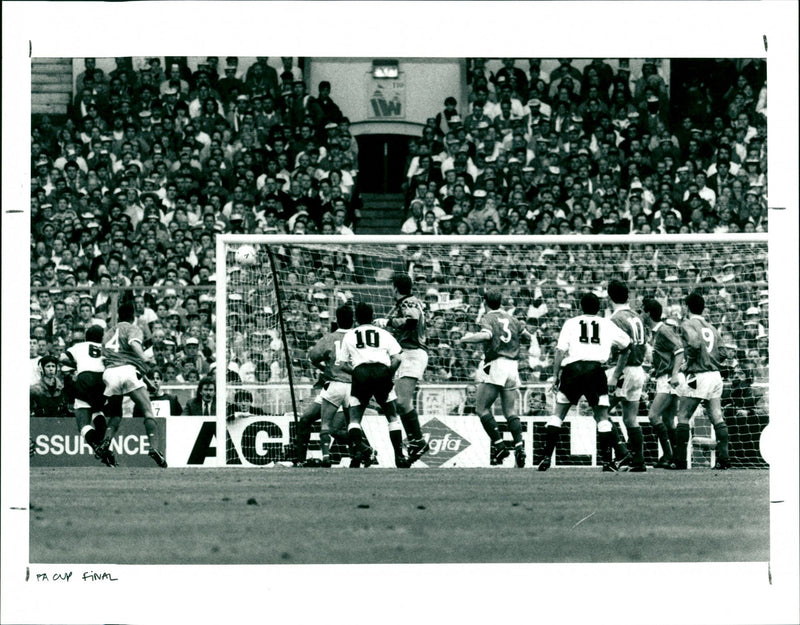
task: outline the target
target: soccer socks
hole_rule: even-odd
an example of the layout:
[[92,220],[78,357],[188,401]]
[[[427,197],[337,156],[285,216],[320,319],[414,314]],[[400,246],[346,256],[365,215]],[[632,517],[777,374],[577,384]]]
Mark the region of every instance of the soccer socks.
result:
[[159,439],[157,427],[155,419],[145,418],[144,423],[145,428],[149,441],[150,448],[160,453],[163,452]]
[[668,461],[671,461],[673,456],[672,447],[667,427],[662,421],[653,426],[657,439],[660,444],[664,458]]
[[512,435],[514,444],[516,447],[522,443],[522,425],[519,417],[515,416],[507,417],[508,428]]
[[394,452],[396,458],[400,458],[403,457],[403,450],[402,441],[403,435],[400,422],[398,421],[389,422],[388,426],[390,439]]
[[408,436],[409,440],[418,440],[422,438],[422,434],[417,411],[413,407],[410,411],[404,414],[400,414],[400,418],[402,422],[402,425]]
[[676,428],[676,442],[673,455],[673,460],[679,467],[687,467],[687,451],[690,434],[690,427],[688,423],[679,423]]
[[348,427],[348,437],[351,445],[351,449],[360,450],[363,448],[363,437],[361,425],[358,423],[350,423]]
[[628,429],[628,443],[633,456],[633,461],[636,465],[644,462],[643,450],[644,444],[641,427],[632,427]]
[[490,414],[485,414],[480,417],[481,424],[489,437],[492,444],[497,444],[502,443],[502,435],[501,437],[495,418]]
[[543,459],[547,460],[551,458],[561,433],[561,428],[551,425],[547,425],[545,436],[545,446],[543,454]]
[[725,461],[729,460],[728,447],[729,438],[728,427],[725,422],[722,422],[714,424],[714,428],[717,441],[717,445],[716,449],[718,458]]
[[320,443],[321,455],[323,460],[330,458],[330,450],[331,436],[328,431],[320,431]]
[[614,421],[611,421],[612,427],[612,432],[614,433],[613,446],[616,455],[616,459],[619,460],[626,456],[629,452],[628,447],[626,444],[622,431],[618,423]]
[[295,440],[296,453],[295,462],[304,462],[307,457],[308,445],[310,438],[311,431],[310,428],[310,423],[306,423],[303,419],[300,419],[297,424]]
[[597,423],[597,427],[599,446],[599,454],[601,461],[605,464],[610,463],[612,459],[612,448],[618,444],[618,437],[617,430],[615,430],[612,422],[608,420],[602,420]]

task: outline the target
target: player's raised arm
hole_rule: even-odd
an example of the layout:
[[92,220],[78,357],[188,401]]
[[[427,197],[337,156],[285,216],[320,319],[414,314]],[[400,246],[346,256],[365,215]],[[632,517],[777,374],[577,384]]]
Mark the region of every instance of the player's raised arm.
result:
[[523,327],[521,331],[521,335],[527,337],[530,343],[529,350],[529,354],[533,357],[538,359],[541,355],[541,348],[538,342],[538,340],[535,334],[530,332],[527,328]]
[[459,339],[459,343],[475,343],[489,341],[492,337],[492,331],[488,328],[483,328],[479,331],[466,334]]
[[308,358],[312,365],[317,369],[324,372],[326,367],[325,364],[327,360],[326,337],[321,337],[308,352]]

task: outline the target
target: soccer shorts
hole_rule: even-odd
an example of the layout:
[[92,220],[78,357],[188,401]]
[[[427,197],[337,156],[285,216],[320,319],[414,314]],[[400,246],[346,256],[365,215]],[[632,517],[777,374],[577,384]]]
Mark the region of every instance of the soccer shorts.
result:
[[685,383],[684,375],[681,373],[679,376],[679,382],[678,387],[673,387],[670,383],[671,374],[665,374],[656,378],[656,394],[665,394],[678,395],[681,388]]
[[423,349],[410,349],[404,350],[401,354],[401,363],[395,374],[396,379],[407,377],[414,378],[421,381],[428,362],[428,353]]
[[104,395],[105,387],[103,379],[103,373],[90,371],[85,371],[77,375],[72,388],[74,395],[73,409],[78,409],[85,408],[94,411],[98,411],[102,409],[106,400]]
[[577,405],[583,395],[591,407],[598,406],[609,406],[609,398],[607,392],[608,385],[606,376],[602,366],[599,362],[589,361],[576,361],[564,366],[561,373],[559,391],[556,398],[556,402],[562,404],[568,403],[573,405]]
[[349,400],[351,393],[351,384],[339,381],[332,381],[327,384],[319,394],[320,400],[324,400],[336,407],[349,407]]
[[706,372],[690,373],[686,374],[685,383],[680,394],[682,397],[693,398],[703,400],[720,399],[722,395],[723,384],[721,375],[719,371],[710,371]]
[[108,368],[103,374],[103,380],[106,386],[104,394],[107,397],[127,395],[137,389],[145,387],[141,374],[134,365],[121,365],[116,367]]
[[518,361],[501,357],[484,364],[479,368],[477,379],[479,383],[491,384],[509,390],[513,390],[518,389],[521,385],[518,370]]
[[358,404],[365,407],[373,396],[380,405],[393,399],[393,384],[391,370],[385,365],[381,363],[364,363],[356,367],[352,373],[351,396],[351,406]]
[[[614,396],[632,402],[637,402],[640,400],[647,377],[642,366],[633,366],[629,367],[624,367],[616,388],[614,392]],[[615,368],[611,368],[606,371],[607,380],[609,382]]]

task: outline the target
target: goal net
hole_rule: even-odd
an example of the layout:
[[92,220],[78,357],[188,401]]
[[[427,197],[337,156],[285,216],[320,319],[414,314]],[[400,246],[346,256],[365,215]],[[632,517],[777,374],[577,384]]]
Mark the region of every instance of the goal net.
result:
[[[230,465],[266,465],[292,462],[297,418],[313,399],[318,373],[308,360],[308,349],[331,328],[338,305],[368,301],[378,317],[386,317],[395,302],[391,281],[394,271],[406,272],[412,278],[416,295],[425,302],[429,363],[415,399],[423,432],[433,448],[418,466],[489,466],[489,443],[475,414],[476,373],[481,359],[481,345],[459,345],[457,339],[472,330],[483,312],[482,293],[491,286],[503,292],[503,307],[517,316],[538,339],[540,355],[523,345],[519,360],[522,383],[518,403],[530,465],[539,459],[544,443],[545,421],[552,411],[554,398],[549,392],[555,343],[564,320],[579,313],[580,294],[593,290],[607,308],[605,286],[614,277],[629,284],[631,309],[640,313],[645,296],[660,300],[665,318],[676,324],[687,314],[683,300],[690,291],[699,290],[706,299],[705,318],[718,329],[725,347],[723,413],[729,428],[732,465],[739,468],[767,467],[759,451],[759,435],[768,422],[768,308],[766,235],[731,235],[557,236],[372,236],[222,235],[217,242],[217,433],[219,462]],[[597,463],[597,435],[589,407],[582,403],[570,411],[554,460],[555,465],[593,465]],[[693,418],[690,461],[695,466],[714,466],[714,430],[700,407]],[[650,380],[639,409],[648,464],[657,459],[661,451],[646,416],[656,385]],[[376,449],[389,444],[384,419],[368,411],[364,428]],[[312,434],[309,457],[318,454],[318,431]],[[347,451],[334,445],[332,452],[334,463]],[[495,402],[501,431],[506,425]],[[611,417],[621,423],[618,408]]]

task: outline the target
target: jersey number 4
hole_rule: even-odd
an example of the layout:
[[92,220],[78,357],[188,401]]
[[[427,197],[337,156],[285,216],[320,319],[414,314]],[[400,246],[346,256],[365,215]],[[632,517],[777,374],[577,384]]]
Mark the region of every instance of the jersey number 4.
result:
[[119,333],[119,329],[117,329],[112,336],[105,345],[107,349],[118,353],[120,346]]
[[361,349],[367,346],[375,348],[379,347],[380,340],[379,339],[379,333],[372,329],[369,329],[364,332],[358,331],[355,332],[356,338],[356,347]]
[[580,325],[581,333],[579,339],[580,343],[590,343],[596,344],[600,343],[599,330],[599,324],[595,321],[591,321],[591,337],[589,337],[588,330],[588,324],[584,321],[580,321]]

